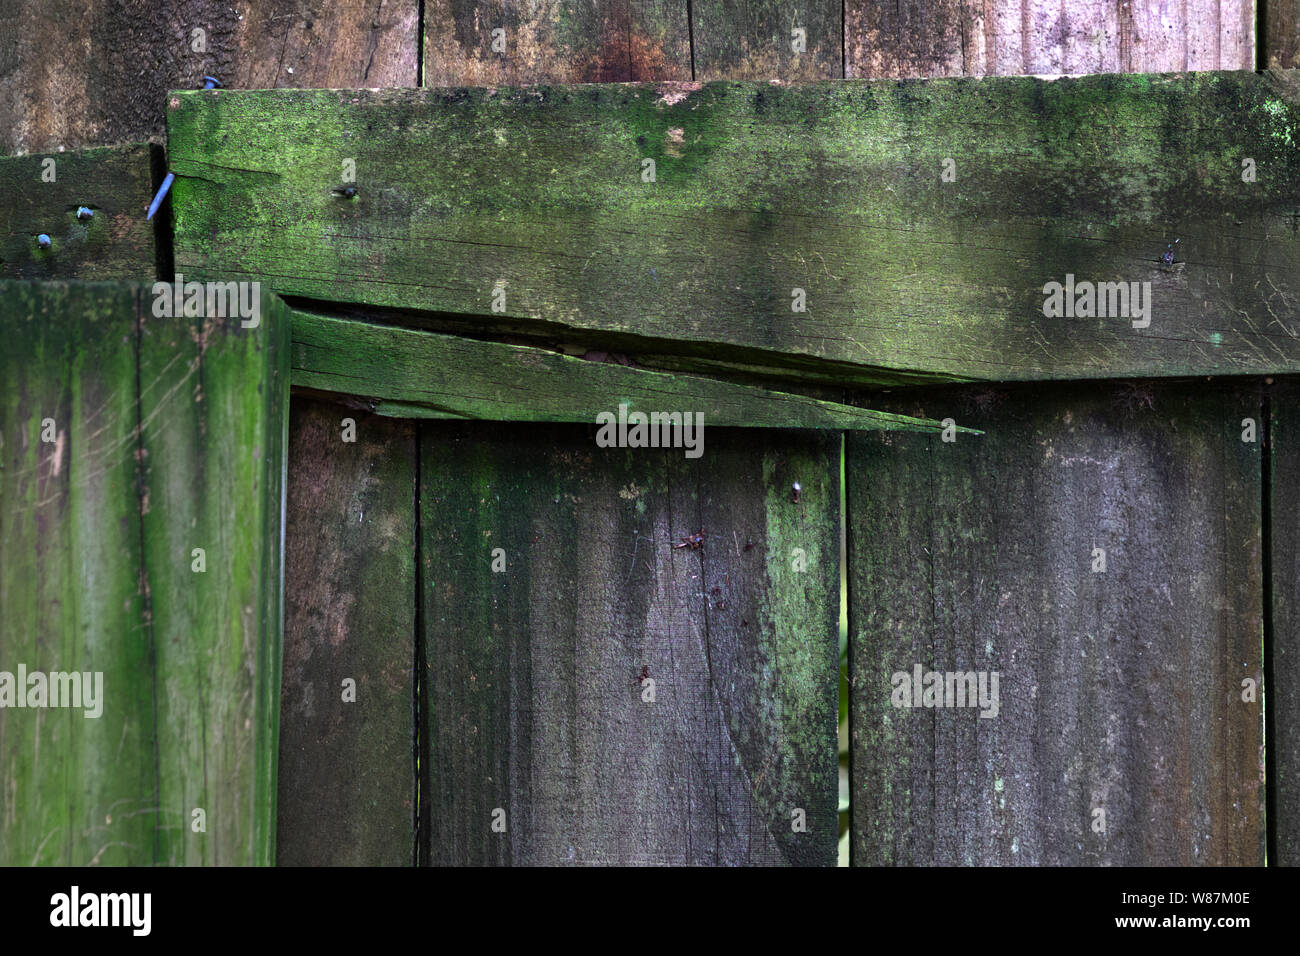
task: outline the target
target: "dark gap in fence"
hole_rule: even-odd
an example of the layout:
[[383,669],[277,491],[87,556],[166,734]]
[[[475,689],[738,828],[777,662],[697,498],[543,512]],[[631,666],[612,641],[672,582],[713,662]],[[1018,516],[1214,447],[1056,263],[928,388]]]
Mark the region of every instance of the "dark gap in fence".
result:
[[419,88],[424,86],[424,74],[423,69],[424,63],[425,27],[425,0],[418,0],[417,11],[417,27],[416,31],[417,47],[417,72],[415,86]]
[[687,15],[688,37],[688,44],[690,60],[691,78],[693,82],[696,78],[694,39],[694,18],[691,0],[687,0]]
[[[173,233],[170,203],[164,202],[153,220],[155,248],[155,265],[157,272],[156,278],[160,281],[172,281],[174,274]],[[156,193],[167,173],[165,147],[155,144],[150,144],[150,176],[152,192]]]
[[[1256,0],[1255,49],[1255,70],[1262,73],[1267,67],[1267,10],[1268,0]],[[1272,827],[1270,822],[1269,830],[1270,849],[1272,838]],[[1266,574],[1265,587],[1269,587]],[[1270,811],[1272,805],[1270,801],[1269,805]]]
[[421,506],[421,456],[423,425],[418,420],[415,424],[414,463],[414,558],[415,562],[414,589],[415,608],[414,615],[414,740],[415,798],[414,815],[415,836],[413,852],[415,866],[425,865],[430,857],[426,842],[429,837],[429,797],[431,780],[427,761],[421,759],[426,737],[424,722],[428,711],[428,697],[425,650],[422,638],[424,623],[423,581],[424,577]]
[[1261,407],[1262,435],[1261,464],[1261,549],[1263,594],[1262,599],[1262,644],[1263,692],[1260,697],[1264,720],[1265,812],[1265,865],[1277,865],[1277,767],[1269,752],[1277,743],[1274,715],[1276,699],[1273,664],[1274,626],[1272,532],[1272,435],[1271,420],[1272,410],[1270,385],[1266,383],[1262,390]]

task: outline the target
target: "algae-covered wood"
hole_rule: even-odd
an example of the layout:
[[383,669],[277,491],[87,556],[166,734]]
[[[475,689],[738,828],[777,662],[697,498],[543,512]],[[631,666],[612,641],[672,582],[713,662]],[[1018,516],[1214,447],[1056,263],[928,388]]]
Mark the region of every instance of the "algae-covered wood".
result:
[[[154,230],[145,215],[151,196],[151,148],[146,143],[120,147],[0,158],[0,278],[105,280],[120,279],[148,280],[156,277]],[[36,241],[41,234],[49,236],[50,246],[43,248]],[[88,218],[77,213],[83,207],[91,213]]]
[[0,670],[102,672],[102,715],[84,718],[78,709],[0,709],[0,852],[8,863],[118,864],[269,863],[273,859],[275,730],[278,724],[283,436],[288,388],[288,325],[281,304],[264,295],[258,328],[243,329],[239,319],[159,318],[149,285],[0,283],[0,326],[6,345],[0,382]]
[[[843,381],[1058,378],[1281,370],[1297,363],[1297,240],[1292,216],[1300,198],[1299,119],[1293,74],[1210,73],[1181,76],[1104,76],[1048,81],[1030,77],[784,86],[719,82],[699,88],[626,85],[507,90],[192,92],[173,95],[170,116],[177,268],[186,274],[263,279],[279,291],[319,299],[475,316],[484,330],[506,322],[556,330],[616,333],[675,343],[680,352],[726,358],[729,350],[757,351],[772,365],[815,359],[850,367]],[[1080,317],[1053,316],[1048,283],[1073,284]],[[355,196],[340,195],[340,161],[356,160]]]
[[619,404],[628,405],[628,413],[651,410],[699,413],[710,426],[832,428],[899,428],[938,432],[942,424],[788,393],[690,375],[677,375],[624,365],[606,353],[592,353],[584,359],[537,347],[485,341],[298,312],[293,313],[293,385],[324,391],[361,396],[379,414],[399,417],[568,422],[594,422],[599,412],[617,413]]
[[275,775],[281,663],[283,506],[288,407],[289,309],[263,290],[254,317],[200,315],[183,319],[155,317],[155,297],[147,295],[140,328],[141,513],[144,555],[149,577],[149,600],[156,645],[159,803],[167,826],[160,832],[158,860],[166,864],[266,864],[274,861]]
[[284,658],[278,776],[277,865],[411,865],[415,858],[415,472],[417,451],[414,426],[326,403],[294,400],[291,411],[285,554],[286,594]]
[[[155,789],[153,645],[147,622],[137,486],[136,288],[124,286],[0,283],[0,511],[0,843],[0,865],[147,865],[153,862],[157,806]],[[15,690],[27,701],[28,684],[14,688],[20,667],[30,673],[77,673],[83,707],[18,708]]]
[[[855,864],[963,864],[1262,865],[1264,858],[1261,461],[1261,405],[1258,387],[1133,384],[1090,389],[946,391],[896,403],[901,411],[947,417],[985,429],[983,435],[949,442],[915,434],[850,435],[847,448],[850,639],[852,647],[853,860]],[[924,694],[930,672],[976,673],[994,706],[928,707]],[[928,704],[962,702],[946,684]]]
[[[425,808],[423,859],[434,864],[501,863],[834,864],[835,848],[839,436],[810,432],[711,430],[704,458],[688,461],[679,450],[598,449],[589,430],[571,425],[423,423],[420,500],[425,700],[422,801]],[[703,531],[702,547],[673,547]]]

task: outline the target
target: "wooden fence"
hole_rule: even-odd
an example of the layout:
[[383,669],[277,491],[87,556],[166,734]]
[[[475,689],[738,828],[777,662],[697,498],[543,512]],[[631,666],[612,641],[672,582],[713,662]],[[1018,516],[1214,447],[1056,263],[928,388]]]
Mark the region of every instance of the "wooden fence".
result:
[[[0,707],[0,861],[7,863],[553,864],[572,863],[832,864],[836,859],[837,655],[842,570],[848,606],[850,842],[856,864],[1290,864],[1300,855],[1295,505],[1300,239],[1300,20],[1295,3],[1195,2],[741,2],[397,4],[186,5],[179,15],[119,17],[97,0],[69,23],[56,5],[14,0],[15,59],[1,75],[0,280],[0,303],[0,669],[103,671],[104,717]],[[597,448],[591,421],[619,407],[705,414],[706,450]],[[150,283],[179,273],[191,281],[259,281],[261,321],[156,314]],[[895,706],[895,675],[920,671],[997,673],[997,711]],[[1144,282],[1151,317],[1045,317],[1044,284]],[[178,178],[161,217],[145,221],[148,199],[168,170]]]

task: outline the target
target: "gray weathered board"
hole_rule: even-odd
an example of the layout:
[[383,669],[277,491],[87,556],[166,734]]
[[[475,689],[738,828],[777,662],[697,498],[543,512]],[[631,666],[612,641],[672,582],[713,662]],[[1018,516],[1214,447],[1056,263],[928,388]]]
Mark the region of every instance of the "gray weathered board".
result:
[[[284,661],[279,757],[277,864],[282,865],[411,865],[415,860],[415,528],[415,426],[332,404],[295,399],[291,411],[285,557],[286,589]],[[355,682],[354,700],[344,702],[345,680]],[[345,419],[351,419],[355,441],[345,441]]]
[[[704,458],[687,461],[680,450],[600,449],[581,426],[422,423],[420,499],[424,713],[422,859],[434,864],[523,863],[832,864],[835,856],[836,675],[838,560],[838,433],[710,430]],[[700,550],[672,546],[702,529],[707,536]],[[642,668],[655,683],[655,701],[643,701]],[[792,813],[806,811],[807,832],[793,833]],[[493,832],[493,811],[503,810],[506,832]],[[503,550],[504,571],[491,570],[495,548]],[[804,486],[799,504],[789,494],[795,480]]]
[[[1153,0],[927,0],[845,0],[845,56],[849,77],[918,77],[968,75],[1126,73],[1255,68],[1255,4],[1250,0],[1180,0],[1179,4]],[[1269,0],[1268,9],[1288,6],[1294,0]]]
[[49,151],[163,138],[164,105],[168,89],[202,87],[205,73],[233,88],[414,86],[417,82],[419,0],[335,0],[309,4],[294,0],[260,0],[235,4],[221,0],[139,0],[78,0],[74,3],[39,0],[5,0],[0,6],[6,41],[0,47],[0,152]]
[[[1262,687],[1261,442],[1243,442],[1243,419],[1262,420],[1259,387],[1172,383],[951,391],[896,401],[896,410],[954,418],[987,431],[949,444],[930,436],[850,435],[847,458],[852,714],[854,864],[1263,864],[1265,843],[1262,696],[1243,703],[1243,679]],[[892,674],[928,670],[1000,672],[1000,715],[982,720],[977,709],[895,708]],[[1106,572],[1093,573],[1094,548],[1105,548]],[[1105,810],[1105,834],[1092,830],[1098,807]]]

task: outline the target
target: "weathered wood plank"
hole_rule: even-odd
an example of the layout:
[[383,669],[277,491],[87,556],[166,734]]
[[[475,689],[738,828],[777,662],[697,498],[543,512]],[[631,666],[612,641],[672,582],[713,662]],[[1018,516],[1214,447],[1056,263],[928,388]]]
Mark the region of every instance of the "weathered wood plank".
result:
[[[150,635],[145,618],[137,477],[136,329],[139,292],[133,287],[0,282],[0,507],[0,671],[12,676],[0,678],[0,865],[148,865],[154,861],[155,803],[153,681]],[[29,672],[63,671],[102,675],[83,688],[97,697],[97,708],[18,709],[4,686],[22,666]]]
[[1252,70],[1255,65],[1255,11],[1251,0],[1193,0],[1179,5],[1149,0],[1115,3],[1108,0],[1074,0],[1066,5],[1052,0],[908,0],[898,3],[882,3],[877,0],[845,0],[845,51],[847,76],[865,78],[1159,72],[1195,70]]
[[[762,352],[773,362],[816,359],[856,366],[858,380],[888,380],[901,370],[938,379],[1033,379],[1278,371],[1296,365],[1299,239],[1289,220],[1300,200],[1300,116],[1293,74],[1197,74],[1185,76],[1106,76],[1048,82],[1033,78],[816,84],[798,88],[722,83],[662,94],[644,86],[435,91],[178,93],[171,117],[177,269],[187,274],[262,279],[282,292],[322,299],[476,316],[485,328],[524,322],[572,335],[582,329],[677,342],[681,350],[723,357],[732,349]],[[1045,285],[1136,281],[1151,326],[1133,328],[1140,314],[1088,319],[1045,316]],[[341,141],[357,160],[357,196],[335,194]],[[657,161],[657,183],[642,182],[642,157]],[[1242,158],[1254,159],[1257,182],[1242,182]],[[808,311],[791,311],[803,288]],[[957,181],[941,181],[948,157]],[[1173,265],[1160,261],[1177,238]]]
[[1267,759],[1274,803],[1270,809],[1270,828],[1273,838],[1269,855],[1269,865],[1300,866],[1300,706],[1295,689],[1300,686],[1300,479],[1300,384],[1294,379],[1282,379],[1267,389],[1271,413],[1269,502],[1270,506],[1271,612],[1271,684],[1266,688],[1268,717]]
[[[414,427],[325,403],[295,400],[291,411],[286,529],[286,609],[278,790],[277,865],[411,865],[415,859],[415,465],[417,452]],[[354,681],[352,700],[345,703],[344,680]]]
[[595,4],[578,0],[493,0],[471,3],[460,0],[425,0],[424,85],[429,87],[515,85],[531,83],[621,82],[655,80],[692,80],[687,0],[614,0]]
[[[152,194],[151,149],[146,143],[121,147],[17,157],[0,157],[0,278],[105,280],[112,279],[152,280],[157,274],[154,231],[145,214]],[[50,236],[50,248],[41,249],[36,240],[41,233]],[[84,206],[93,213],[90,219],[78,219],[77,210]]]
[[[427,697],[428,839],[424,859],[435,864],[546,863],[834,864],[835,844],[839,436],[822,433],[710,431],[708,455],[692,462],[676,451],[599,450],[582,428],[559,426],[424,423],[420,497]],[[706,536],[701,550],[671,546],[702,528]],[[791,812],[800,807],[807,812],[807,833],[792,833]],[[643,667],[655,683],[654,702],[643,702]],[[495,808],[504,810],[505,833],[491,830]],[[795,548],[803,549],[807,570],[793,571]],[[492,571],[495,548],[502,548],[505,571]],[[790,500],[794,480],[804,486],[800,504]]]
[[843,6],[840,0],[695,0],[690,7],[696,80],[778,80],[790,82],[805,82],[843,77]]
[[[275,783],[282,631],[282,564],[285,454],[288,407],[289,320],[286,306],[263,290],[258,323],[245,329],[239,317],[156,318],[153,295],[147,296],[140,334],[140,398],[143,540],[156,654],[160,828],[158,859],[162,864],[266,864],[274,861]],[[195,831],[195,809],[206,812],[206,832]]]
[[[1244,419],[1261,420],[1259,388],[1169,384],[1083,389],[948,391],[897,403],[910,412],[949,417],[985,429],[985,435],[947,443],[924,436],[849,436],[847,458],[853,763],[854,864],[1262,864],[1264,858],[1262,702],[1242,702],[1243,679],[1262,684],[1261,444],[1242,441]],[[999,673],[997,717],[981,720],[977,710],[895,708],[893,674],[925,670]],[[1105,549],[1106,571],[1093,573],[1096,548]],[[1094,832],[1097,808],[1105,811],[1105,833]]]
[[238,15],[228,44],[219,41],[214,66],[228,87],[244,89],[291,88],[395,88],[418,86],[419,5],[417,0],[400,0],[376,3],[372,0],[331,0],[327,3],[306,4],[299,0],[245,0],[235,5]]
[[400,417],[593,423],[598,412],[616,412],[620,402],[633,411],[669,407],[703,415],[707,425],[791,428],[900,428],[939,432],[940,424],[753,386],[625,366],[603,354],[588,360],[537,347],[484,341],[298,312],[293,313],[292,383],[300,387],[362,396],[378,414]]
[[1269,0],[1265,6],[1265,36],[1261,39],[1264,45],[1264,64],[1271,69],[1292,69],[1300,67],[1300,3],[1295,0]]
[[10,0],[3,13],[9,39],[0,50],[0,152],[11,153],[70,149],[163,138],[167,90],[202,88],[204,75],[214,75],[229,87],[411,87],[417,84],[417,1],[409,0],[377,4],[367,0],[333,0],[326,4],[308,4],[295,0],[240,0],[235,4],[208,0],[153,0],[124,4],[116,0]]

